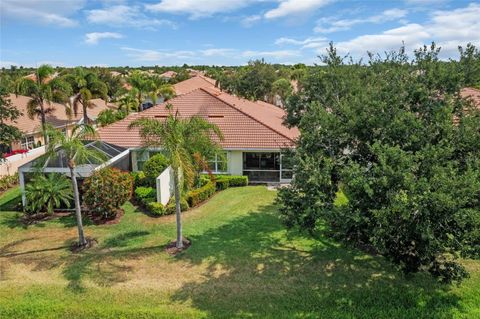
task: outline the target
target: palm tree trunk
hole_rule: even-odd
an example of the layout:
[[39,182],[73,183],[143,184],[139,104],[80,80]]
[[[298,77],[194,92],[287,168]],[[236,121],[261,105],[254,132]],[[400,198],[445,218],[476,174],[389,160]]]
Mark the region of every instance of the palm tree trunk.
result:
[[48,143],[48,138],[46,130],[46,119],[45,112],[44,108],[43,101],[40,103],[41,113],[40,115],[41,119],[41,123],[43,135],[44,141],[44,145],[47,145]]
[[87,243],[85,239],[83,228],[82,218],[81,214],[80,201],[79,195],[78,186],[74,171],[74,167],[70,167],[70,173],[74,194],[75,208],[75,212],[77,223],[79,239],[79,245],[82,246],[86,245]]
[[174,184],[175,192],[176,214],[177,235],[176,246],[176,247],[180,249],[183,248],[183,242],[181,218],[180,194],[180,186],[178,173],[178,169],[174,171]]
[[89,124],[89,122],[87,121],[89,121],[87,113],[87,104],[89,103],[84,103],[86,104],[82,104],[83,108],[83,123],[85,124]]

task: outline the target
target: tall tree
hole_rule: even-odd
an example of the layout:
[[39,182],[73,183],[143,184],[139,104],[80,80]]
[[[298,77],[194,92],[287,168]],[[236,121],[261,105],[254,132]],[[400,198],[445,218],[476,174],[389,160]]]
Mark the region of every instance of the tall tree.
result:
[[[180,201],[181,195],[181,189],[190,187],[193,182],[195,174],[195,158],[206,158],[210,157],[219,151],[219,144],[211,138],[214,136],[218,139],[223,139],[223,135],[217,126],[203,119],[196,117],[185,119],[179,118],[178,113],[174,115],[170,114],[163,122],[148,118],[141,118],[131,123],[130,128],[139,128],[140,134],[146,147],[154,146],[162,148],[169,160],[174,173],[174,193],[176,205],[176,214],[177,232],[176,247],[180,249],[183,248],[183,242]],[[183,181],[180,181],[180,171],[183,177]]]
[[[295,176],[291,187],[280,191],[281,213],[288,226],[298,226],[313,232],[319,224],[326,225],[331,235],[364,248],[368,247],[390,259],[407,273],[425,270],[444,281],[461,280],[467,272],[457,260],[459,256],[480,255],[480,113],[459,96],[459,83],[452,82],[452,76],[438,58],[439,50],[433,45],[416,51],[413,60],[402,50],[390,53],[384,58],[372,55],[368,63],[345,63],[332,46],[322,61],[326,66],[316,68],[306,79],[304,90],[295,98],[288,99],[288,124],[299,127],[301,134],[296,150]],[[343,192],[348,200],[345,205],[336,205],[336,193]]]
[[93,148],[88,148],[85,142],[94,139],[96,135],[95,129],[91,126],[87,124],[82,124],[74,127],[70,136],[67,136],[47,125],[45,134],[49,136],[50,141],[46,149],[45,159],[53,159],[60,156],[66,159],[69,170],[74,195],[75,209],[75,213],[77,224],[79,240],[79,246],[85,246],[87,242],[84,235],[83,225],[81,211],[81,206],[78,186],[76,174],[76,169],[77,165],[97,162],[98,163],[102,162],[105,158],[103,154]]
[[107,104],[108,98],[108,88],[106,84],[99,79],[95,73],[87,71],[80,67],[75,69],[73,73],[65,76],[65,80],[70,84],[73,90],[72,108],[75,116],[79,113],[80,105],[83,112],[83,123],[88,124],[90,121],[88,117],[88,109],[94,106],[90,99],[97,98],[102,98]]
[[129,114],[131,110],[136,110],[139,104],[142,103],[138,99],[138,93],[136,88],[132,88],[131,90],[123,93],[117,100],[118,100],[119,110],[124,110],[127,115]]
[[161,84],[158,86],[153,86],[151,89],[150,94],[149,94],[153,104],[155,105],[157,100],[160,96],[165,101],[167,101],[172,98],[176,96],[175,90],[172,85],[168,84]]
[[[59,78],[54,78],[54,69],[48,65],[42,65],[37,69],[34,77],[23,77],[18,83],[16,90],[16,94],[23,94],[31,97],[31,99],[28,103],[27,108],[27,114],[32,119],[36,116],[40,117],[42,130],[45,133],[46,121],[46,115],[54,111],[54,109],[51,103],[56,102],[66,105],[68,103],[68,99],[72,91],[70,86]],[[47,136],[44,134],[44,144],[48,144]]]
[[18,128],[13,125],[18,118],[23,114],[13,106],[10,99],[6,89],[3,85],[0,85],[0,161],[4,160],[3,159],[3,150],[2,145],[6,146],[10,146],[12,142],[19,140],[22,136],[22,132]]

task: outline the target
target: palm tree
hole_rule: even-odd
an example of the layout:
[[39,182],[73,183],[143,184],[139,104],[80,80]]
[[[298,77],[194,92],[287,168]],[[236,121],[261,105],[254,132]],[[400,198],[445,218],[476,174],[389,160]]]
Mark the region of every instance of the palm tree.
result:
[[69,170],[74,196],[75,208],[75,212],[78,230],[79,240],[79,246],[85,246],[87,242],[84,235],[78,186],[75,170],[77,165],[95,162],[101,163],[104,159],[104,155],[98,151],[86,146],[85,141],[94,139],[96,135],[95,129],[91,126],[87,124],[82,124],[74,127],[70,136],[66,136],[59,131],[54,129],[50,126],[47,126],[46,130],[46,134],[48,134],[50,141],[46,149],[46,153],[45,157],[48,159],[56,158],[59,154],[66,159]]
[[154,83],[148,76],[137,70],[134,70],[127,79],[127,83],[129,83],[132,87],[136,89],[136,93],[138,102],[139,102],[137,106],[138,111],[141,111],[140,107],[143,100],[143,99],[147,93],[151,91],[151,90],[154,85]]
[[86,72],[83,68],[79,67],[75,69],[74,74],[70,74],[64,77],[72,86],[74,95],[72,101],[73,112],[76,117],[77,114],[81,105],[83,114],[83,123],[89,124],[89,119],[87,113],[88,108],[92,108],[94,106],[91,100],[92,98],[99,97],[103,99],[107,104],[108,96],[108,88],[106,84],[100,80],[94,72]]
[[33,178],[31,182],[25,187],[25,192],[28,204],[27,211],[34,213],[38,212],[39,210],[46,209],[47,213],[52,215],[55,207],[59,207],[62,203],[68,207],[70,207],[70,202],[73,197],[72,190],[72,186],[66,177],[56,173],[46,175],[40,174]]
[[[23,94],[31,97],[31,99],[27,105],[27,115],[32,119],[36,116],[40,117],[41,121],[41,128],[45,133],[46,121],[46,115],[53,112],[54,109],[51,103],[56,102],[64,104],[68,104],[68,98],[71,93],[71,87],[65,82],[58,78],[53,78],[54,70],[50,65],[41,65],[37,70],[35,77],[22,77],[17,84],[15,91],[16,94]],[[44,134],[44,144],[48,144],[47,136]]]
[[152,102],[155,106],[158,97],[162,97],[165,101],[167,101],[172,98],[175,97],[176,93],[174,88],[172,85],[168,84],[160,84],[162,85],[152,87],[152,89],[150,92],[150,97],[152,100]]
[[137,109],[138,105],[142,102],[138,99],[138,91],[136,88],[132,88],[130,91],[124,94],[118,99],[119,105],[119,110],[124,109],[127,115],[129,114],[130,110],[135,109]]
[[[220,150],[218,143],[212,139],[213,136],[222,141],[223,136],[219,128],[214,124],[208,122],[202,118],[194,117],[187,119],[178,118],[178,113],[174,115],[170,114],[163,122],[149,118],[141,118],[131,123],[129,129],[135,128],[140,128],[140,134],[144,142],[145,147],[161,147],[170,161],[174,177],[174,193],[176,205],[176,216],[177,232],[176,247],[180,249],[183,248],[182,234],[181,213],[180,203],[182,183],[184,188],[190,187],[193,183],[195,172],[195,157],[210,158]],[[182,173],[183,181],[180,181],[180,172]]]

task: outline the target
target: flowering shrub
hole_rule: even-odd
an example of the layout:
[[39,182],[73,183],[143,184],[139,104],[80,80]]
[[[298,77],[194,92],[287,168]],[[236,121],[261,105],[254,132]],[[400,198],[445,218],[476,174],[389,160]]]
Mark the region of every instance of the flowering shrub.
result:
[[5,158],[18,154],[24,154],[28,152],[28,150],[22,149],[17,149],[19,150],[15,150],[8,153],[6,153],[2,156]]
[[106,168],[96,172],[84,181],[83,188],[84,193],[83,196],[84,201],[88,208],[96,215],[106,219],[115,217],[118,210],[125,202],[131,198],[133,186],[133,178],[129,173],[113,168]]

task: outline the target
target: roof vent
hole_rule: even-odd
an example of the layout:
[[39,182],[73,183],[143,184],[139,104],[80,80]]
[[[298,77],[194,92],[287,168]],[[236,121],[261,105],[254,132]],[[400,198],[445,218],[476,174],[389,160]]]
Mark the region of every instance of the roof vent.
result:
[[169,116],[165,115],[155,115],[154,118],[166,118]]
[[224,118],[224,115],[208,115],[209,118]]

